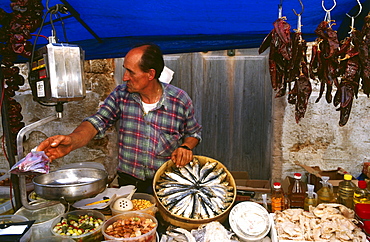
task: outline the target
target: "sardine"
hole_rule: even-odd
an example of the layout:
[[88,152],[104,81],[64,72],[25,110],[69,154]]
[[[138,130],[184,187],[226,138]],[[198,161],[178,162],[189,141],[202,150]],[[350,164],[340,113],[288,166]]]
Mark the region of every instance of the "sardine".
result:
[[193,189],[188,189],[188,190],[174,194],[169,195],[162,198],[162,203],[166,206],[172,203],[177,203],[184,198],[189,195],[193,193],[194,193]]
[[201,214],[200,212],[201,208],[200,201],[201,203],[198,193],[196,193],[194,194],[194,198],[193,203],[194,201],[193,208],[193,212],[191,216],[191,218],[196,219],[201,219]]
[[221,174],[226,173],[223,168],[221,168],[215,171],[210,172],[205,178],[203,178],[201,182],[204,183],[205,183],[216,178],[221,175]]
[[[218,214],[222,213],[221,209],[215,206],[214,205],[211,201],[209,197],[208,197],[202,193],[199,193],[200,196],[203,202],[211,209],[214,214]],[[209,215],[211,215],[210,212]]]
[[199,180],[202,181],[209,173],[213,171],[213,170],[217,165],[217,163],[215,162],[207,162],[200,170]]
[[215,197],[216,195],[211,188],[211,187],[204,186],[200,186],[199,189],[200,192],[202,192],[209,197]]
[[178,203],[177,206],[181,208],[176,212],[173,214],[178,215],[183,215],[184,212],[188,207],[191,203],[192,195],[193,194],[190,194],[188,195],[181,200],[182,201]]
[[194,193],[193,195],[192,193],[191,198],[188,205],[187,204],[187,208],[184,211],[182,215],[182,216],[186,218],[190,218],[193,212],[194,206]]
[[214,206],[219,208],[220,210],[224,210],[226,209],[226,205],[223,201],[223,200],[217,197],[214,197],[210,198],[210,200]]
[[209,216],[209,218],[212,218],[216,216],[218,214],[214,214],[216,213],[206,204],[205,207]]
[[188,185],[193,185],[193,183],[187,179],[176,173],[167,171],[165,172],[164,173],[164,174],[172,179],[173,179],[181,184]]
[[163,197],[166,196],[176,193],[185,191],[189,189],[189,187],[180,187],[172,186],[174,187],[162,188],[157,191],[157,196]]
[[200,183],[205,186],[210,186],[215,184],[219,184],[223,182],[223,180],[224,182],[227,176],[227,173],[224,173],[219,176],[206,182],[205,182]]
[[199,160],[196,158],[194,158],[192,164],[192,168],[193,172],[192,172],[197,179],[198,181],[200,178],[200,167]]
[[190,180],[194,185],[198,180],[192,173],[189,169],[188,171],[188,168],[184,167],[180,167],[179,170],[182,175],[186,178]]
[[170,212],[174,214],[178,214],[180,211],[181,209],[181,213],[185,210],[188,202],[188,197],[192,195],[190,194],[188,194],[180,200],[173,203],[169,204],[169,207],[167,208]]
[[202,218],[203,219],[208,219],[210,217],[208,212],[207,210],[207,206],[204,202],[203,204],[201,197],[199,195],[199,202],[201,206],[200,205],[201,210],[200,208],[200,214]]
[[167,181],[163,182],[157,182],[156,189],[159,190],[162,188],[167,188],[174,187],[181,188],[185,187],[189,187],[189,185],[180,184],[180,183],[172,181]]

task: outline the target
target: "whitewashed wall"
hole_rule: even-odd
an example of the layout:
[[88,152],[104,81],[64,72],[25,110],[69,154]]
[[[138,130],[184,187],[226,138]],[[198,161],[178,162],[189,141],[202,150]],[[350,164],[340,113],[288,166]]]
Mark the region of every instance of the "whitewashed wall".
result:
[[274,122],[273,177],[277,179],[283,179],[287,176],[293,176],[293,172],[304,172],[304,169],[296,164],[296,162],[309,166],[318,166],[323,170],[335,170],[340,167],[346,170],[355,176],[360,176],[363,162],[370,161],[370,115],[369,111],[370,105],[370,99],[360,91],[359,98],[354,100],[351,114],[349,120],[345,126],[341,127],[338,125],[340,113],[336,109],[332,103],[327,103],[324,97],[317,103],[315,103],[318,96],[318,84],[312,80],[314,89],[310,98],[306,114],[304,118],[297,124],[294,116],[294,105],[288,104],[285,97],[274,99]]

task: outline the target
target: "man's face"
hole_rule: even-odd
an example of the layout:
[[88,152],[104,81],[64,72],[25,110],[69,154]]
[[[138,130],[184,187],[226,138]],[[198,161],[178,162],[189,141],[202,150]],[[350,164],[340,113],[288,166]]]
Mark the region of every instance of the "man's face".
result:
[[125,68],[125,72],[123,77],[123,81],[127,82],[127,90],[132,93],[133,92],[140,93],[145,90],[145,89],[148,85],[150,78],[150,74],[142,71],[139,66],[139,63],[141,59],[143,52],[142,48],[138,47],[140,48],[136,48],[129,51],[124,59],[124,62],[123,67]]

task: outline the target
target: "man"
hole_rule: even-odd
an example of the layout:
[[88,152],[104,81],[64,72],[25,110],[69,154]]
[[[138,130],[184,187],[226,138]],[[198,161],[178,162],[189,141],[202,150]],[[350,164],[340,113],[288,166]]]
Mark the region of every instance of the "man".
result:
[[158,79],[164,67],[163,56],[158,46],[153,44],[146,44],[134,48],[127,53],[123,66],[126,70],[123,78],[124,84],[118,85],[115,89],[106,99],[96,114],[84,119],[82,123],[69,135],[58,135],[48,138],[39,145],[37,151],[43,151],[52,160],[65,156],[72,151],[85,145],[94,137],[99,138],[103,137],[105,131],[115,123],[119,121],[118,139],[119,153],[118,157],[119,163],[117,168],[119,177],[119,186],[131,184],[136,186],[139,192],[146,192],[150,191],[155,172],[163,163],[170,159],[178,166],[184,166],[193,159],[192,149],[197,146],[201,138],[201,125],[195,120],[192,101],[186,92],[169,84],[161,83]]

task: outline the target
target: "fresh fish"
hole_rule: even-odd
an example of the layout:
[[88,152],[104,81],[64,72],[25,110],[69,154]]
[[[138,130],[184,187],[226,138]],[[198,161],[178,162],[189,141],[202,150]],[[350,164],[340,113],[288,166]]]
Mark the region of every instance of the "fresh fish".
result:
[[220,192],[218,193],[226,194],[228,192],[228,188],[225,186],[223,186],[218,184],[215,184],[208,186],[209,187],[215,192]]
[[227,176],[227,173],[224,173],[219,176],[206,182],[202,182],[202,185],[207,186],[213,185],[215,184],[219,184],[223,182],[223,180],[224,182]]
[[[208,197],[202,193],[199,193],[200,196],[203,202],[211,209],[214,214],[218,214],[222,213],[221,209],[215,206],[214,205],[211,201],[209,197]],[[213,217],[212,215],[211,217]]]
[[207,215],[208,214],[210,218],[217,216],[216,215],[212,209],[206,204],[205,203],[205,207],[207,211]]
[[180,184],[180,183],[173,181],[166,181],[164,182],[157,182],[156,189],[159,190],[162,188],[166,188],[175,187],[180,188],[189,187],[189,185]]
[[224,210],[226,209],[226,205],[223,201],[223,200],[217,197],[211,197],[210,200],[213,205],[223,211]]
[[193,208],[193,212],[191,216],[194,219],[201,219],[201,215],[200,211],[201,209],[200,199],[198,193],[196,193],[194,194],[194,198],[193,203],[194,201]]
[[199,160],[196,158],[194,158],[191,165],[192,165],[192,174],[194,174],[194,175],[197,179],[198,181],[200,178],[200,167]]
[[187,189],[187,190],[166,196],[161,199],[163,204],[166,206],[172,203],[176,203],[183,199],[185,197],[195,192],[194,191],[193,189]]
[[218,169],[220,170],[213,171],[208,174],[205,178],[203,178],[201,182],[204,183],[205,183],[216,178],[221,175],[221,174],[226,173],[223,168]]
[[225,185],[229,183],[225,182],[224,183],[218,184],[214,184],[210,186],[209,186],[213,191],[218,190],[223,191],[223,193],[227,193],[229,192],[233,193],[232,195],[233,197],[234,191],[234,187],[232,186]]
[[176,180],[169,177],[164,174],[162,174],[159,181],[157,182],[171,181],[177,182],[176,181]]
[[224,203],[226,204],[230,204],[230,206],[233,201],[233,197],[227,197],[224,199]]
[[191,195],[192,194],[188,194],[180,200],[169,204],[168,208],[167,208],[170,212],[174,214],[178,214],[181,209],[181,213],[182,212],[186,209],[187,204],[189,200],[188,200]]
[[182,216],[186,218],[190,218],[193,212],[194,204],[194,193],[193,195],[192,193],[191,198],[188,205],[187,204],[187,208],[184,211]]
[[213,170],[217,165],[217,163],[215,162],[207,162],[200,170],[200,171],[199,175],[200,174],[199,178],[201,182],[209,173],[213,171]]
[[188,168],[184,167],[180,167],[179,170],[182,175],[186,178],[190,180],[194,185],[198,180],[192,173],[191,171],[193,170],[188,170]]
[[173,179],[181,184],[188,185],[193,185],[193,183],[187,179],[176,173],[167,171],[165,172],[164,173],[164,174],[172,179]]
[[163,197],[165,196],[172,195],[172,194],[185,191],[189,189],[189,187],[180,187],[172,186],[174,187],[163,188],[159,189],[157,193],[157,196]]
[[209,161],[203,165],[195,158],[183,167],[178,168],[174,166],[169,169],[162,174],[160,180],[155,184],[156,194],[162,205],[171,213],[188,218],[197,219],[203,219],[215,217],[220,214],[232,205],[235,193],[234,187],[230,185],[227,179],[228,174],[223,167],[217,168],[217,162]]
[[201,197],[199,197],[199,201],[201,206],[200,213],[200,214],[202,218],[202,219],[206,219],[210,218],[208,211],[207,206],[204,202],[203,204]]
[[215,197],[216,195],[213,191],[211,187],[204,186],[200,186],[199,189],[199,191],[203,193],[209,197]]
[[188,195],[181,200],[181,203],[176,204],[181,208],[173,214],[178,215],[182,215],[188,207],[191,202],[192,196],[190,193],[189,195]]

